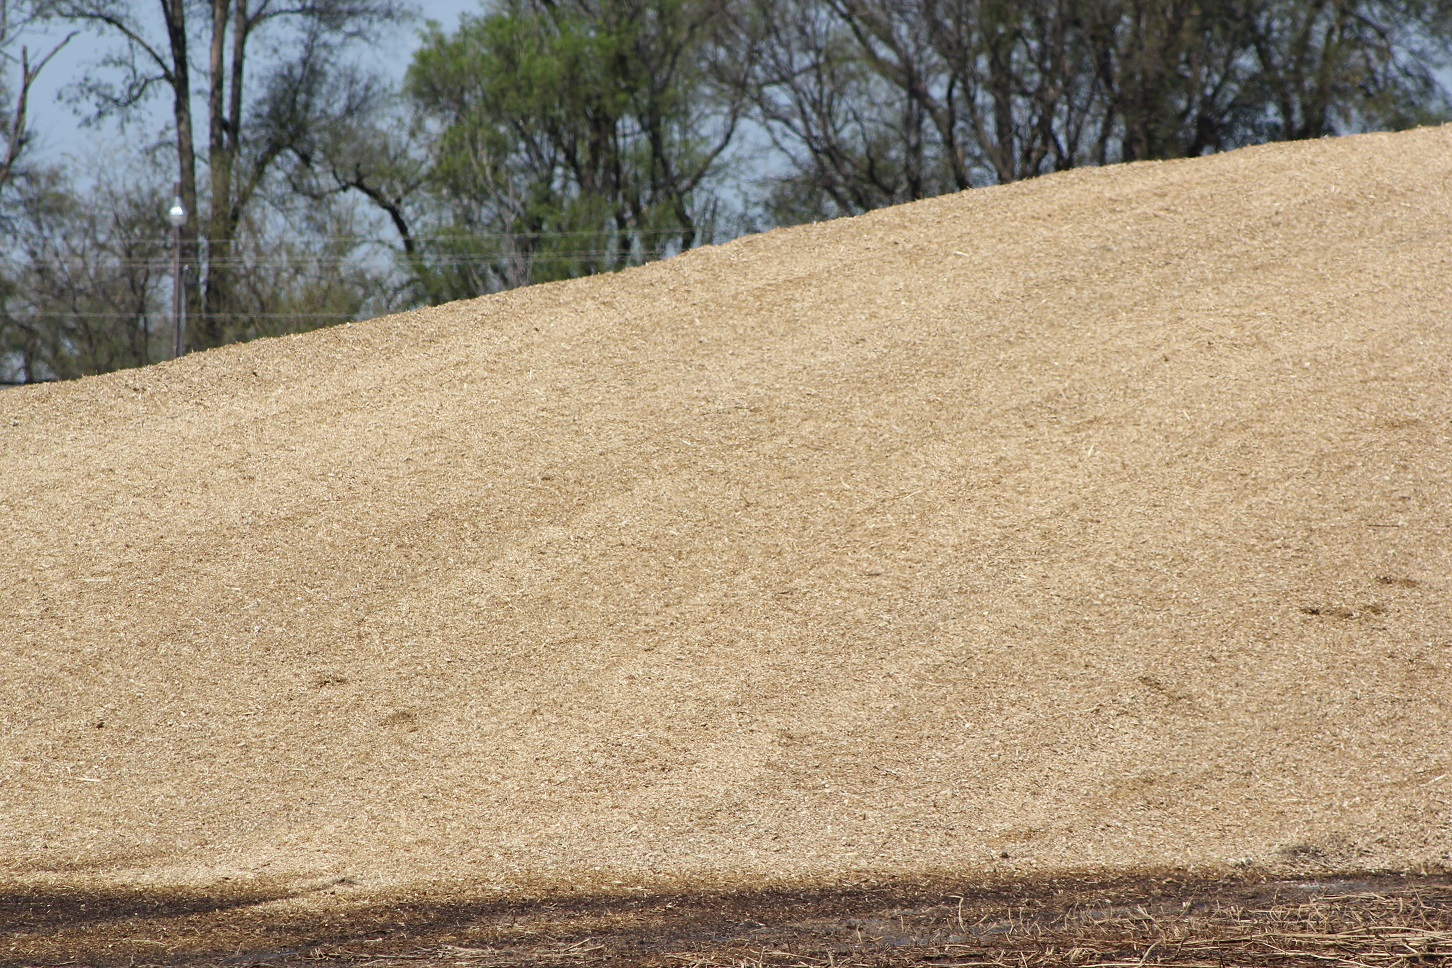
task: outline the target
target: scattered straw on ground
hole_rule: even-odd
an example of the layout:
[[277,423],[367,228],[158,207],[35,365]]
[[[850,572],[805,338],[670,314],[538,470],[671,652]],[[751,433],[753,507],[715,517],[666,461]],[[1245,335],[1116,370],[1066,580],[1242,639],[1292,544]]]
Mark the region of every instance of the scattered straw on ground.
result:
[[279,911],[256,885],[172,892],[34,890],[0,894],[0,965],[184,966],[307,968],[500,968],[550,965],[628,968],[1099,968],[1284,968],[1295,965],[1347,968],[1418,968],[1452,961],[1452,880],[1445,876],[1367,875],[1279,880],[1248,872],[1209,877],[1141,870],[1130,876],[1079,871],[1070,876],[998,878],[810,890],[698,891],[677,894],[601,893],[584,899],[389,901],[348,905],[345,910]]
[[1205,159],[1077,172],[742,240],[617,275],[520,291],[74,383],[0,393],[0,878],[23,884],[203,885],[242,881],[513,893],[551,889],[664,889],[972,872],[1021,874],[1093,867],[1414,867],[1452,859],[1452,128],[1252,149]]

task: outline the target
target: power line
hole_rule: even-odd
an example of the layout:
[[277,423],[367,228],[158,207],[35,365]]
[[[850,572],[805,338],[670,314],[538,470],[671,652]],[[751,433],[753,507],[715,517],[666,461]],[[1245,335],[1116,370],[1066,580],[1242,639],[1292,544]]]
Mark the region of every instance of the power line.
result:
[[[413,236],[410,241],[417,246],[438,247],[505,245],[534,247],[552,242],[573,239],[617,238],[625,243],[623,247],[628,250],[643,240],[662,240],[679,239],[687,233],[678,229],[642,230],[619,232],[600,230],[589,230],[554,232],[492,232],[443,235]],[[355,248],[380,247],[403,255],[402,240],[394,238],[386,239],[375,236],[307,236],[307,243],[324,246],[341,245]],[[241,240],[232,240],[220,245],[235,247],[257,243]],[[7,261],[25,257],[14,252],[0,257]],[[622,246],[612,245],[608,250],[584,249],[570,251],[618,251]],[[204,248],[211,244],[203,237],[197,243]],[[158,248],[170,252],[170,245],[161,244],[158,238]],[[702,239],[697,244],[712,244],[716,239]]]
[[[628,240],[678,238],[689,233],[678,229],[642,230],[619,232],[603,230],[590,230],[551,232],[489,232],[442,235],[412,236],[411,241],[416,245],[532,242],[584,238],[617,238]],[[371,236],[304,236],[307,242],[320,245],[379,246],[400,250],[403,244],[402,239]],[[247,244],[248,240],[236,239],[219,244],[235,246]],[[206,238],[198,238],[198,244],[204,247],[211,244]],[[162,245],[158,236],[158,246],[171,250],[169,245]],[[712,244],[709,240],[699,244]]]
[[[464,254],[442,256],[424,253],[418,256],[418,260],[427,266],[464,266],[518,260],[531,264],[553,264],[591,260],[604,262],[620,257],[621,253],[614,249],[585,249],[559,252]],[[240,258],[206,260],[205,266],[215,269],[281,269],[311,267],[336,268],[351,265],[364,269],[363,258],[356,256],[300,256],[294,259],[254,261]],[[104,260],[92,267],[96,269],[119,268],[147,268],[169,271],[169,258]],[[56,267],[75,266],[77,261],[62,258],[38,259],[11,256],[0,260],[18,267]],[[624,254],[626,264],[631,264],[639,254],[627,250]]]
[[[165,321],[169,318],[166,310],[159,310],[131,313],[116,313],[49,311],[40,311],[24,314],[23,319],[104,319],[149,320],[156,317]],[[239,319],[324,319],[353,320],[352,314],[341,312],[290,313],[236,312],[193,315],[192,319],[220,320]]]

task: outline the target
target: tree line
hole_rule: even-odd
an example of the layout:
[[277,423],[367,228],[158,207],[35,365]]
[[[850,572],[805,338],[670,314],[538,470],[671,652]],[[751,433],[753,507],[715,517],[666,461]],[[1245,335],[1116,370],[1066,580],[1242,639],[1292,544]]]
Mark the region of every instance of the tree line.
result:
[[[752,230],[864,212],[881,206],[1089,165],[1202,155],[1261,142],[1410,127],[1452,117],[1444,76],[1452,60],[1452,0],[491,0],[453,25],[418,24],[405,0],[0,0],[0,381],[63,379],[156,361],[171,355],[172,257],[180,255],[189,347],[196,349],[642,263]],[[96,131],[137,130],[164,105],[166,122],[129,149],[61,165],[35,150],[34,82],[75,36],[103,53],[66,92]],[[364,69],[359,53],[374,37],[405,31],[418,41],[401,81]],[[175,193],[189,217],[175,234],[165,215]],[[40,25],[51,41],[33,50],[26,41]]]

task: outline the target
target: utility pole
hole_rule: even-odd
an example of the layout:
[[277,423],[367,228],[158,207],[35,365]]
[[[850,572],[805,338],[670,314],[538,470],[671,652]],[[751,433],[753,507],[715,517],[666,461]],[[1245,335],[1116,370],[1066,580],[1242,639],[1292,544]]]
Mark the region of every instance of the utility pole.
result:
[[178,184],[173,205],[168,213],[169,219],[174,229],[173,250],[174,254],[173,265],[174,280],[173,293],[173,359],[183,355],[185,348],[185,306],[183,272],[181,257],[181,230],[187,220],[188,214],[181,201],[180,184]]

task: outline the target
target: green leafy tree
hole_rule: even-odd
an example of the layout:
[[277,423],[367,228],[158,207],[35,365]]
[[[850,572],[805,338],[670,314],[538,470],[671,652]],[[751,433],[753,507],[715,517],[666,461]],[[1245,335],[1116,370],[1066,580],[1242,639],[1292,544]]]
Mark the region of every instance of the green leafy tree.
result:
[[423,189],[427,241],[419,243],[416,267],[426,297],[435,300],[614,269],[680,251],[711,237],[719,207],[712,191],[745,106],[744,92],[721,83],[714,60],[723,51],[717,39],[729,23],[730,5],[696,0],[578,0],[572,3],[508,0],[484,15],[463,18],[454,34],[432,25],[408,73],[405,92],[431,147]]

